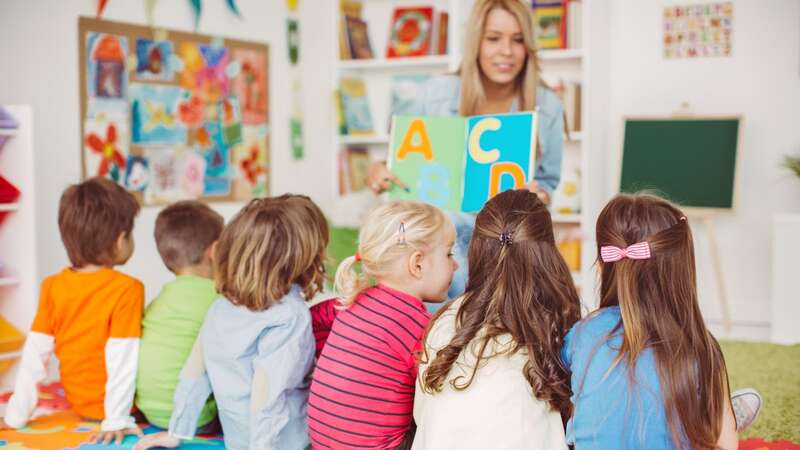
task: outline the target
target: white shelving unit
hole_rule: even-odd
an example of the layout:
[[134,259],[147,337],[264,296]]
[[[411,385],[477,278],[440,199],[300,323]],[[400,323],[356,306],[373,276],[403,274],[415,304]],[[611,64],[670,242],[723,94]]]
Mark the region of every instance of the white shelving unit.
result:
[[[373,136],[340,136],[336,125],[332,126],[333,152],[349,145],[367,146],[372,160],[385,160],[389,141],[388,128],[392,76],[398,74],[441,74],[455,71],[460,63],[467,18],[475,0],[362,0],[362,19],[367,22],[370,40],[376,59],[339,61],[337,57],[333,62],[332,90],[337,89],[343,76],[355,76],[364,79],[375,131]],[[592,308],[595,280],[592,268],[594,253],[593,242],[594,212],[588,206],[592,193],[589,187],[590,173],[589,130],[587,92],[591,92],[590,82],[598,77],[589,75],[591,55],[587,48],[540,50],[538,55],[543,77],[547,83],[581,81],[581,117],[582,130],[570,133],[564,144],[562,174],[576,170],[580,172],[579,191],[581,206],[579,213],[561,214],[554,211],[552,218],[557,230],[570,229],[578,231],[582,238],[580,271],[572,273],[587,308]],[[392,12],[395,7],[408,6],[419,6],[424,4],[434,6],[434,22],[439,11],[447,11],[449,15],[448,44],[448,55],[397,59],[385,59],[385,55]],[[590,32],[592,10],[590,1],[584,1],[582,31],[584,43],[591,48]],[[331,40],[331,54],[339,55],[338,38],[340,15],[337,1],[332,7],[335,34]],[[334,157],[332,189],[338,192],[338,159]],[[331,113],[332,121],[337,122],[337,114]]]
[[[27,333],[35,314],[38,302],[36,272],[34,167],[32,118],[32,107],[20,105],[3,106],[20,123],[16,130],[0,130],[1,134],[13,135],[0,152],[0,174],[17,187],[22,192],[18,202],[11,204],[0,204],[0,212],[7,215],[0,226],[0,315],[22,332]],[[16,373],[16,363],[13,368],[0,376],[0,388],[12,388]],[[19,358],[19,352],[0,353],[0,361]]]

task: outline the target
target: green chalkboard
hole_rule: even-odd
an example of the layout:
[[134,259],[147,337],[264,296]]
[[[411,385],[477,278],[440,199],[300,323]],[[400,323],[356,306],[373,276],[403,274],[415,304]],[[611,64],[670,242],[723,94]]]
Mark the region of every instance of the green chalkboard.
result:
[[732,209],[734,204],[735,179],[740,119],[735,117],[726,118],[668,119],[626,119],[625,123],[620,186],[620,192],[634,192],[646,189],[655,190],[681,206],[714,210]]

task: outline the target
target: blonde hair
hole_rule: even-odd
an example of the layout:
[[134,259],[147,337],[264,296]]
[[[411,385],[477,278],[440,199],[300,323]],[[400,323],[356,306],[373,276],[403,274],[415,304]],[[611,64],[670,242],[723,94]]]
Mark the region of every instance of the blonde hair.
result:
[[347,257],[340,263],[335,276],[335,288],[342,297],[339,302],[345,306],[351,305],[359,293],[370,285],[370,280],[388,274],[393,262],[417,250],[424,251],[437,243],[437,239],[441,239],[443,227],[450,227],[455,231],[452,221],[439,209],[424,203],[409,201],[394,201],[379,206],[367,216],[359,234],[358,252],[362,269],[359,274],[355,269],[356,259],[355,255]]
[[306,300],[310,300],[315,294],[322,291],[325,278],[324,266],[325,252],[329,238],[328,225],[321,211],[308,197],[287,194],[278,197],[253,200],[244,207],[223,230],[215,251],[215,281],[217,291],[234,304],[244,306],[253,311],[266,310],[286,295],[294,284],[299,285]]
[[515,17],[520,27],[527,52],[526,64],[516,79],[519,111],[533,111],[536,106],[536,90],[539,85],[545,86],[540,77],[540,72],[534,40],[533,21],[532,13],[529,6],[520,0],[477,0],[472,9],[465,39],[464,55],[458,73],[461,78],[459,115],[467,116],[476,114],[480,104],[486,101],[486,97],[481,77],[482,72],[479,63],[479,54],[488,15],[494,8],[500,8],[508,12]]

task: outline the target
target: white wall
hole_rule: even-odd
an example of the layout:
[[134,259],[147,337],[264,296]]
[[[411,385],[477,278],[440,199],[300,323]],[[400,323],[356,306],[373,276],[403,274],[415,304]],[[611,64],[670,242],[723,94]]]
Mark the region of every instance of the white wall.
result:
[[[741,147],[743,154],[738,174],[738,209],[735,214],[716,220],[725,283],[734,323],[734,336],[768,339],[770,316],[770,255],[772,218],[775,213],[800,211],[800,182],[779,166],[782,155],[800,150],[800,14],[800,2],[793,0],[734,0],[733,56],[725,58],[712,58],[667,60],[662,57],[662,14],[664,5],[694,3],[688,0],[674,1],[611,0],[610,5],[610,98],[608,110],[607,193],[612,193],[611,185],[618,172],[618,155],[615,150],[620,148],[622,115],[670,115],[685,100],[696,114],[741,114],[744,118]],[[700,299],[706,316],[718,331],[721,316],[708,250],[708,241],[701,223],[692,223],[697,252]]]
[[[65,187],[81,180],[78,51],[77,33],[79,16],[93,16],[97,0],[1,0],[0,9],[0,104],[32,104],[34,109],[36,209],[38,253],[38,280],[57,271],[68,263],[57,231],[57,206],[60,194]],[[322,56],[328,57],[332,23],[319,9],[319,0],[300,1],[301,52],[303,99],[306,157],[300,163],[292,160],[289,147],[288,120],[290,110],[289,67],[285,40],[286,0],[240,0],[236,2],[245,19],[241,20],[230,13],[222,0],[205,1],[198,33],[262,42],[270,45],[269,77],[270,91],[271,160],[273,166],[271,188],[273,193],[293,192],[308,194],[321,204],[329,204],[333,153],[325,144],[331,134],[325,127],[331,123],[328,107],[320,107],[320,100],[330,97],[329,70],[319,63]],[[137,220],[135,231],[137,249],[134,258],[122,269],[145,281],[148,299],[153,297],[162,283],[170,277],[157,255],[152,237],[156,208],[145,208]],[[155,26],[192,32],[193,18],[188,1],[157,1],[154,13]],[[117,0],[108,2],[103,19],[145,25],[145,16],[142,1]],[[240,208],[238,204],[215,204],[215,208],[228,218]]]

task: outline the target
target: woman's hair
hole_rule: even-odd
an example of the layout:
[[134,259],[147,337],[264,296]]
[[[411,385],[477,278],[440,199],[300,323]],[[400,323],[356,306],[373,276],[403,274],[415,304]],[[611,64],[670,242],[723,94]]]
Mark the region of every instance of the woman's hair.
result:
[[[601,247],[612,246],[624,249],[633,244],[647,242],[650,250],[650,259],[621,259],[615,262],[604,262],[599,256],[598,261],[601,271],[600,308],[619,305],[621,312],[623,333],[622,345],[612,367],[623,361],[631,378],[638,358],[646,348],[652,349],[659,377],[666,415],[673,442],[678,448],[714,449],[720,435],[723,412],[728,394],[727,372],[719,345],[706,328],[699,307],[697,298],[695,264],[692,235],[684,214],[669,202],[651,194],[621,194],[610,201],[600,214],[595,228],[599,255]],[[612,333],[620,331],[618,326]]]
[[392,265],[396,260],[417,250],[423,251],[438,243],[447,227],[454,229],[452,222],[440,209],[424,203],[409,201],[393,201],[377,207],[366,217],[359,234],[358,254],[361,264],[361,273],[356,272],[355,266],[358,261],[355,255],[345,258],[340,264],[336,272],[335,281],[336,290],[343,296],[340,301],[345,306],[352,304],[358,294],[369,285],[371,279],[378,278],[388,273]]
[[[421,384],[424,391],[431,393],[441,391],[451,369],[462,352],[477,348],[476,362],[468,379],[458,376],[449,382],[454,389],[463,390],[470,386],[483,360],[492,356],[485,353],[491,341],[503,335],[509,335],[514,340],[510,352],[524,351],[528,358],[522,373],[530,385],[536,398],[547,402],[564,417],[571,413],[570,374],[561,361],[560,353],[564,336],[580,316],[580,302],[570,271],[556,247],[550,213],[537,195],[526,190],[508,190],[492,198],[478,213],[468,255],[468,280],[463,300],[456,317],[456,331],[449,343],[435,354],[424,374]],[[428,333],[441,314],[445,307],[435,315],[428,327]],[[429,360],[428,355],[422,354],[423,363]]]
[[523,36],[524,44],[527,49],[527,57],[524,65],[516,81],[518,94],[519,110],[524,111],[533,111],[536,107],[536,88],[542,84],[534,40],[533,21],[532,13],[529,5],[520,0],[477,0],[472,9],[465,38],[464,54],[459,72],[461,78],[460,107],[459,115],[467,116],[476,114],[479,105],[486,100],[482,82],[482,73],[479,63],[479,55],[488,15],[494,8],[502,8],[514,16],[519,24]]
[[233,303],[255,311],[268,309],[288,293],[293,283],[301,287],[305,299],[309,300],[317,293],[322,291],[325,277],[324,267],[325,253],[329,238],[328,225],[320,209],[306,196],[286,194],[278,197],[254,199],[241,210],[223,230],[215,250],[215,279],[217,291]]

